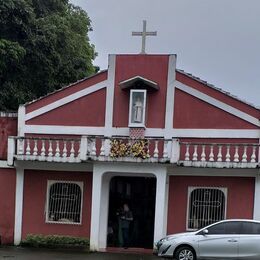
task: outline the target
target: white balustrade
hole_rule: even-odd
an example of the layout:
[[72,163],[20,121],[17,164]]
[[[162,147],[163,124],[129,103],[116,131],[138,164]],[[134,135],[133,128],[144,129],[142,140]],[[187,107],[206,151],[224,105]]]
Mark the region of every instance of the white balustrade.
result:
[[[143,158],[133,155],[131,151],[131,145],[137,144],[136,140],[123,137],[110,138],[104,137],[82,136],[81,139],[63,139],[32,137],[10,137],[10,151],[8,150],[8,157],[10,166],[15,158],[19,160],[35,160],[52,162],[75,163],[86,161],[89,159],[103,161],[112,160],[138,162],[160,162],[181,163],[185,166],[204,167],[215,167],[219,168],[223,167],[230,168],[255,168],[259,163],[258,152],[259,154],[259,144],[201,143],[196,143],[188,142],[182,143],[177,139],[167,140],[156,138],[147,139],[147,143],[144,148],[148,156]],[[118,157],[110,158],[111,140],[118,140],[122,145],[126,145],[127,154],[121,158]],[[152,142],[154,149],[150,152]],[[11,144],[12,139],[14,147]]]

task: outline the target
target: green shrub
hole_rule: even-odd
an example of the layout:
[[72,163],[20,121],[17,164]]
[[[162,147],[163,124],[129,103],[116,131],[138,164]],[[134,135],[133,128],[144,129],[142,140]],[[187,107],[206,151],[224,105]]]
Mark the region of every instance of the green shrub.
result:
[[22,246],[38,247],[59,248],[80,248],[89,249],[89,239],[85,238],[75,237],[70,236],[52,235],[38,235],[30,234],[26,236],[26,238],[21,243]]

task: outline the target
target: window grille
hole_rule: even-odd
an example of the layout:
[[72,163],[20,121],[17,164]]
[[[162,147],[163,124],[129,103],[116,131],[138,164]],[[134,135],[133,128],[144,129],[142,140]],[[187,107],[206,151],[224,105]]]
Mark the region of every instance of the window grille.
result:
[[216,222],[225,219],[226,209],[226,198],[227,188],[210,188],[194,187],[190,187],[189,189],[188,208],[188,212],[187,229],[199,229]]
[[47,222],[56,223],[81,224],[82,201],[83,183],[79,182],[54,181],[53,181],[48,181],[47,203],[46,218]]

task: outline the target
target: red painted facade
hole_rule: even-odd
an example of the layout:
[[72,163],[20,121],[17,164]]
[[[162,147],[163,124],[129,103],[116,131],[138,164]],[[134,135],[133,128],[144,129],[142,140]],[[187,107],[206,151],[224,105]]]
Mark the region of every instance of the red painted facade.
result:
[[117,55],[116,58],[115,86],[114,97],[113,127],[128,127],[129,109],[129,90],[122,90],[118,84],[123,81],[136,76],[140,76],[155,82],[160,86],[159,91],[153,90],[148,90],[147,97],[146,127],[153,128],[164,128],[165,120],[165,105],[161,105],[166,103],[167,81],[168,65],[169,55]]
[[229,105],[253,116],[260,119],[260,111],[252,106],[251,106],[228,95],[227,95],[221,91],[218,90],[207,86],[207,85],[200,82],[177,71],[176,76],[176,80],[177,80],[189,86],[202,92],[203,93],[208,95]]
[[175,96],[173,126],[175,128],[192,129],[190,128],[199,129],[258,129],[258,127],[243,120],[220,109],[186,93],[180,90],[176,89],[175,92]]
[[44,97],[40,99],[35,102],[29,103],[26,107],[26,113],[29,113],[35,110],[47,105],[60,99],[82,90],[107,79],[107,71],[103,71],[91,77],[81,80],[66,87],[58,91]]
[[[91,206],[92,192],[92,173],[69,172],[41,171],[25,170],[24,189],[24,200],[23,215],[22,238],[25,238],[27,234],[41,234],[45,235],[49,234],[64,235],[68,235],[80,237],[90,237]],[[47,181],[50,180],[57,180],[76,181],[83,182],[83,192],[82,223],[81,225],[61,224],[55,224],[45,223],[45,207],[46,203]]]
[[16,173],[15,169],[6,169],[0,168],[0,223],[0,231],[1,243],[4,244],[13,244],[14,232],[15,209],[15,193],[16,177]]
[[17,117],[0,117],[0,160],[6,160],[7,156],[7,146],[8,136],[16,136],[17,134]]
[[[188,186],[201,187],[223,187],[227,188],[227,218],[242,218],[251,219],[253,218],[254,198],[255,181],[254,178],[246,177],[218,177],[208,176],[204,177],[200,176],[170,176],[169,187],[168,212],[167,234],[182,232],[186,230],[187,199],[188,199]],[[210,169],[209,172],[210,175]]]
[[25,123],[30,125],[52,125],[75,126],[104,126],[105,122],[105,117],[106,95],[106,89],[102,89],[98,91],[69,103],[53,110],[49,111],[49,112],[34,118],[33,118]]

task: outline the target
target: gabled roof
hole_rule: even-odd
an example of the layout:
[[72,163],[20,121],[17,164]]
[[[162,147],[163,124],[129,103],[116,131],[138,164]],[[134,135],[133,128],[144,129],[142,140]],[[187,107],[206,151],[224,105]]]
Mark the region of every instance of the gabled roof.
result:
[[120,82],[119,85],[122,88],[120,89],[125,89],[130,87],[134,84],[141,81],[142,82],[146,85],[156,90],[159,90],[159,85],[155,82],[151,80],[149,80],[143,77],[139,76],[135,76],[135,77],[130,78],[126,80]]
[[243,100],[236,96],[231,94],[232,93],[222,90],[224,89],[218,88],[212,84],[208,83],[207,81],[203,80],[198,77],[195,76],[190,73],[188,73],[182,70],[178,69],[176,69],[176,71],[182,74],[187,76],[192,79],[197,81],[207,86],[224,94],[230,97],[246,104],[254,108],[259,110],[260,108],[260,107],[256,106],[253,104],[244,100]]

